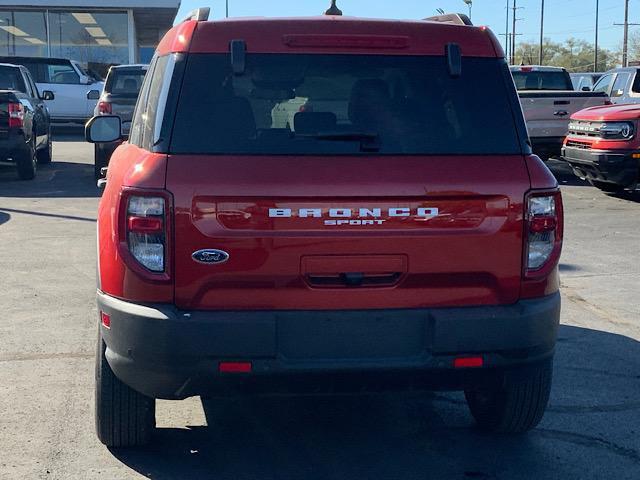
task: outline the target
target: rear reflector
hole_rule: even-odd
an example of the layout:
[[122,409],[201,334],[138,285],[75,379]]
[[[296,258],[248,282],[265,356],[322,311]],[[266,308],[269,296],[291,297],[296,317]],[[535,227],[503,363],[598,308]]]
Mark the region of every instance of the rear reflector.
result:
[[250,373],[252,370],[252,366],[251,362],[219,362],[219,372],[224,373]]
[[104,312],[100,311],[101,317],[101,321],[102,325],[106,328],[110,328],[110,316]]
[[482,367],[484,363],[483,361],[483,357],[462,357],[454,359],[454,368],[477,368]]
[[156,217],[144,217],[130,216],[128,220],[128,227],[129,231],[136,233],[163,233],[163,223],[162,218]]

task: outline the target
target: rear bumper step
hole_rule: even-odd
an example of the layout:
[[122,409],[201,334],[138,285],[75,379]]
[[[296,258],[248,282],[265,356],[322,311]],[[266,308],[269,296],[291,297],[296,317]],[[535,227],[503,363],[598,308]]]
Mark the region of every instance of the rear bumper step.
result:
[[[481,381],[490,369],[518,367],[545,360],[553,354],[560,314],[560,294],[533,300],[524,300],[512,305],[459,308],[442,308],[411,310],[320,311],[209,311],[186,312],[164,305],[139,305],[126,302],[98,292],[98,308],[111,317],[110,329],[102,328],[109,364],[120,379],[142,393],[157,398],[177,399],[195,395],[224,394],[241,390],[275,393],[282,391],[334,390],[336,383],[352,386],[386,383],[416,384],[433,388],[459,389],[476,380]],[[481,354],[485,367],[462,372],[454,370],[454,358]],[[238,375],[218,372],[220,361],[251,362],[251,373]]]

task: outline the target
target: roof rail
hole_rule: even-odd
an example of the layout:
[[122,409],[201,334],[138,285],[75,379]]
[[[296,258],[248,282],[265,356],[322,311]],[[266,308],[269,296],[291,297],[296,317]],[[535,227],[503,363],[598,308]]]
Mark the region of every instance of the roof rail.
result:
[[459,13],[454,13],[450,14],[447,14],[429,17],[423,20],[430,21],[459,25],[473,26],[473,24],[467,15]]
[[184,18],[182,22],[191,21],[191,20],[200,21],[207,21],[209,17],[210,13],[210,7],[202,7],[193,10],[188,14],[186,18]]

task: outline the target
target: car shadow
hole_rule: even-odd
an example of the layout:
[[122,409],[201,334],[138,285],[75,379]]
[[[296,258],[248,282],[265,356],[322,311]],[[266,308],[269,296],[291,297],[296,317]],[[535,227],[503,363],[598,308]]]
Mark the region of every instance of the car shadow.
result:
[[55,142],[85,142],[84,130],[84,126],[76,124],[53,124],[52,127],[52,136]]
[[564,161],[556,159],[549,159],[546,163],[547,166],[555,176],[560,186],[591,186],[586,180],[581,179],[574,174],[570,166]]
[[560,331],[551,404],[542,424],[527,435],[505,436],[483,433],[475,428],[461,393],[404,393],[310,396],[253,397],[202,400],[207,426],[158,429],[153,446],[138,450],[111,450],[114,456],[129,467],[150,479],[322,479],[450,479],[631,478],[640,464],[640,456],[634,436],[621,434],[633,425],[640,425],[640,343],[628,337],[582,328],[563,326]]
[[7,213],[2,211],[0,211],[0,226],[9,221],[11,217],[12,216]]
[[97,188],[94,174],[93,165],[69,162],[54,161],[49,165],[39,165],[35,180],[22,181],[17,178],[15,167],[9,166],[0,166],[0,197],[33,198],[43,198],[47,197],[56,198],[97,197],[101,196],[101,190]]

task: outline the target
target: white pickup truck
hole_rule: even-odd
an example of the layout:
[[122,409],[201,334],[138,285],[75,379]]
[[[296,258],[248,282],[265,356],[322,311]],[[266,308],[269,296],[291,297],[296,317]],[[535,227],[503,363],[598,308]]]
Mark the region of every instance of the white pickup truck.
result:
[[602,92],[575,91],[569,74],[564,68],[541,66],[515,66],[510,68],[520,99],[534,153],[543,159],[560,156],[563,142],[568,132],[568,126],[571,115],[576,112],[585,108],[611,104],[609,97]]

